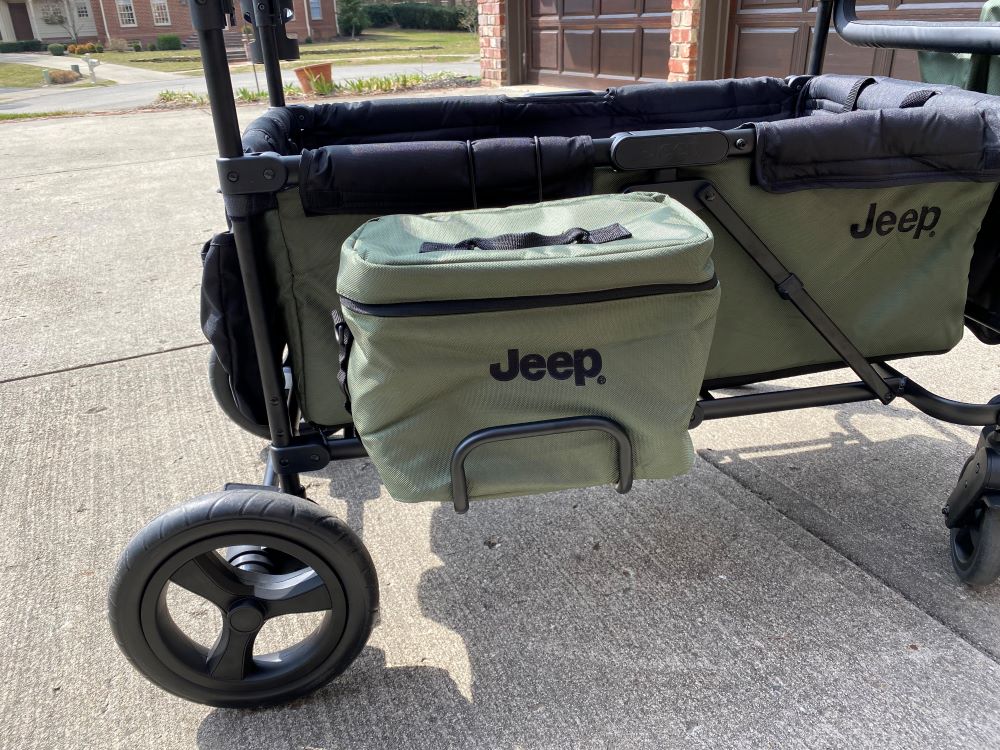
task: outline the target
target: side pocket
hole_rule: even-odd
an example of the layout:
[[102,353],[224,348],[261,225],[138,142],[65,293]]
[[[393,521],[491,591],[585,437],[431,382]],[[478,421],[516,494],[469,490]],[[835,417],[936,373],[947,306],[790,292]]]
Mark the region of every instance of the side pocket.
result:
[[229,375],[230,385],[239,411],[258,424],[267,425],[265,402],[250,321],[249,312],[233,235],[226,231],[216,235],[204,245],[201,254],[203,265],[201,292],[201,325],[203,332],[215,351],[223,368]]

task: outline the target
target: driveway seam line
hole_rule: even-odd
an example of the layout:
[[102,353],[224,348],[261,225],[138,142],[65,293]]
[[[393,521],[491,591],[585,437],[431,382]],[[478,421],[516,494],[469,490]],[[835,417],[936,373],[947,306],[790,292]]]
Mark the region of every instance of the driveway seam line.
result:
[[207,346],[211,345],[206,341],[163,349],[114,359],[79,365],[44,372],[4,379],[0,379],[0,385],[19,382],[53,375],[66,373],[145,358],[153,356]]
[[[972,640],[969,636],[925,609],[916,601],[874,571],[869,569],[849,554],[849,551],[840,548],[777,507],[762,494],[740,477],[728,472],[698,451],[703,461],[725,477],[762,502],[773,511],[790,522],[847,562],[867,577],[898,596],[924,615],[943,627],[982,656],[995,664],[1000,665],[1000,659],[987,651]],[[799,494],[795,489],[784,485],[789,492]]]

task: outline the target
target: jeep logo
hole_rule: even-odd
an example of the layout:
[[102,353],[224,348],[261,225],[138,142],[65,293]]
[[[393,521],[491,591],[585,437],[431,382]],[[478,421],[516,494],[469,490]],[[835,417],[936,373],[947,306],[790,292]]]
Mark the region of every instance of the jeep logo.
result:
[[886,236],[895,231],[905,234],[913,233],[913,239],[919,239],[926,231],[931,238],[937,234],[933,231],[941,217],[941,208],[923,206],[918,213],[916,208],[907,210],[899,217],[893,212],[888,210],[877,215],[877,206],[874,202],[870,207],[868,216],[864,228],[857,224],[851,225],[851,235],[856,239],[863,239],[871,235],[874,230],[879,236]]
[[584,386],[589,378],[598,377],[598,382],[603,384],[604,376],[599,377],[602,367],[602,357],[596,349],[579,349],[572,352],[555,352],[546,359],[543,355],[530,353],[521,357],[518,349],[508,349],[506,370],[499,361],[490,365],[490,374],[497,381],[506,382],[514,380],[519,374],[528,381],[541,381],[547,374],[554,379],[563,381],[573,378],[576,386]]

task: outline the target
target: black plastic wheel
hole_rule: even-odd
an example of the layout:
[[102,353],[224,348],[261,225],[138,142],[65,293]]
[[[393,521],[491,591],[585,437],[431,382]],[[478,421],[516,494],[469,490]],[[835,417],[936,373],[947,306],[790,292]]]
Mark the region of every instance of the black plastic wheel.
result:
[[968,524],[951,530],[950,538],[951,558],[956,573],[963,582],[974,587],[985,587],[995,582],[1000,575],[1000,511],[989,506],[984,502],[980,502],[977,506]]
[[208,374],[211,391],[216,402],[229,419],[241,428],[259,437],[270,440],[270,433],[268,425],[258,423],[251,417],[241,411],[232,390],[229,374],[223,367],[215,350],[211,348],[208,363]]
[[[129,543],[118,562],[109,593],[109,617],[116,642],[136,668],[159,687],[188,700],[221,707],[252,707],[281,703],[317,690],[346,669],[362,650],[376,621],[379,597],[377,579],[370,556],[354,532],[314,503],[277,492],[237,490],[211,494],[190,502],[155,519]],[[180,628],[172,615],[167,593],[175,585],[212,603],[222,614],[222,626],[212,646],[203,645]],[[324,613],[308,637],[273,653],[256,654],[254,644],[265,623],[281,616],[315,612]],[[268,574],[249,564],[245,570],[229,564],[219,551],[240,545],[255,545],[301,562],[292,573]]]

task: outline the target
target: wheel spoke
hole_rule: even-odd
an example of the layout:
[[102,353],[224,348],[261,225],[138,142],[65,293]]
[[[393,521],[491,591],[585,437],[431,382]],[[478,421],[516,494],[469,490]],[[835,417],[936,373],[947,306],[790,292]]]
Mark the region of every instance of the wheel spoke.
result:
[[226,624],[223,630],[208,656],[207,663],[208,672],[215,678],[226,680],[241,680],[253,671],[253,647],[255,639],[259,630],[248,632],[242,632]]
[[226,611],[236,599],[252,595],[252,588],[240,579],[236,570],[213,552],[208,552],[193,559],[181,566],[170,578],[173,583],[211,602]]
[[287,578],[281,586],[270,588],[256,587],[254,593],[260,603],[265,607],[268,617],[328,610],[333,606],[329,591],[322,579],[311,568]]

